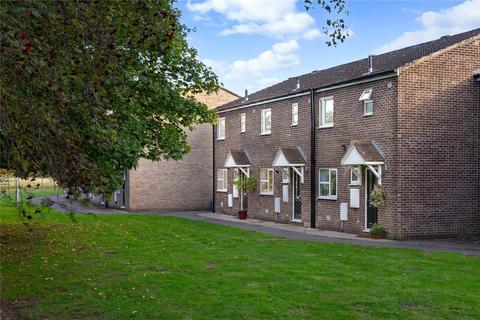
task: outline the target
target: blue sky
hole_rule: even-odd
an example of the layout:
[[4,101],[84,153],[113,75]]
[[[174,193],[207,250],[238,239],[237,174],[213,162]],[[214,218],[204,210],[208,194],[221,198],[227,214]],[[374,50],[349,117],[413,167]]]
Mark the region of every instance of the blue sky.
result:
[[253,92],[290,77],[367,57],[370,53],[380,53],[438,38],[443,35],[457,33],[480,27],[480,0],[446,1],[358,1],[347,0],[347,7],[349,14],[345,19],[352,35],[346,42],[335,47],[327,47],[321,31],[328,16],[320,7],[306,11],[302,0],[179,0],[177,7],[183,11],[182,23],[197,30],[188,36],[189,43],[198,50],[200,59],[213,68],[226,88],[242,95],[245,89]]

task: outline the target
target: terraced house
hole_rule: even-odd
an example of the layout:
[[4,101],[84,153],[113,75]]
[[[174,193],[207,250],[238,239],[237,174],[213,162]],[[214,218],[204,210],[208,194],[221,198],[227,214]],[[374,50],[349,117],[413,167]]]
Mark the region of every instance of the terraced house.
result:
[[[386,227],[395,239],[452,236],[480,232],[479,138],[480,88],[480,28],[466,33],[443,37],[437,40],[390,52],[292,78],[219,107],[219,121],[215,128],[214,149],[215,211],[235,215],[239,209],[239,194],[231,182],[242,174],[258,180],[258,190],[247,192],[248,216],[287,223],[298,223],[308,227],[353,232],[367,231],[376,223]],[[384,196],[383,206],[373,206],[371,200],[373,192]]]

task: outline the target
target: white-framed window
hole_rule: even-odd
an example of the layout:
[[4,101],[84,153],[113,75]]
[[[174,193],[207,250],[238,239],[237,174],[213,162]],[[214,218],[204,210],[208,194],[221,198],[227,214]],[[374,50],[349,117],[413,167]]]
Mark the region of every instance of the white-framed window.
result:
[[282,183],[289,183],[290,179],[290,171],[288,167],[287,168],[283,168],[282,171]]
[[291,125],[294,126],[298,125],[298,103],[294,103],[293,105],[292,103],[292,111],[291,109],[292,115],[292,121]]
[[319,199],[326,199],[337,200],[337,169],[331,168],[319,169]]
[[225,117],[222,117],[218,119],[217,128],[217,140],[224,140],[225,138],[225,125],[226,127],[225,121]]
[[262,109],[261,112],[261,134],[263,135],[267,134],[271,134],[271,109]]
[[372,115],[373,113],[374,103],[373,105],[373,100],[365,100],[364,103],[364,115]]
[[246,115],[245,113],[241,113],[240,116],[240,132],[243,133],[246,131]]
[[351,176],[351,180],[350,184],[353,185],[361,185],[361,171],[360,167],[353,167],[350,172]]
[[274,170],[270,168],[262,168],[260,171],[260,194],[271,195],[273,195],[274,172]]
[[[240,177],[239,170],[238,168],[234,168],[233,171],[233,182],[238,181]],[[234,198],[238,198],[238,188],[234,185],[236,184],[232,183],[233,195]]]
[[371,88],[367,89],[365,89],[362,93],[359,99],[359,101],[363,101],[364,105],[364,115],[372,115],[373,113],[374,104],[373,101],[372,97],[373,89]]
[[227,169],[217,169],[217,191],[226,192],[227,190]]
[[334,106],[334,102],[333,97],[325,97],[327,98],[322,98],[320,102],[320,125],[319,125],[321,128],[326,127],[332,127],[333,125]]

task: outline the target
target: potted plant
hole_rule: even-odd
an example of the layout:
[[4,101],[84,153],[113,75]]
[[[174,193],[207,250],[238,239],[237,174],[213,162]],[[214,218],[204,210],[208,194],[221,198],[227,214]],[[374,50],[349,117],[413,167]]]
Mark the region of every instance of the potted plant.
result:
[[247,217],[247,212],[244,208],[244,200],[245,192],[250,191],[255,191],[257,186],[257,182],[256,178],[246,177],[242,175],[240,178],[236,179],[233,183],[235,187],[239,190],[240,198],[240,204],[239,219],[246,219]]
[[382,226],[378,224],[374,224],[370,230],[370,234],[371,238],[376,239],[383,239],[385,238],[387,234],[387,230]]

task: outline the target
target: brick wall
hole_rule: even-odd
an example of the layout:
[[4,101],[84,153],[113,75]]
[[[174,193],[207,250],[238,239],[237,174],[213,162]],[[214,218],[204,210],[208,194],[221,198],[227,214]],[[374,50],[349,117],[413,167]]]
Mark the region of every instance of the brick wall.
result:
[[[350,168],[341,164],[341,160],[352,140],[358,140],[375,141],[386,157],[383,172],[382,185],[386,193],[386,199],[385,206],[379,210],[378,219],[380,224],[388,228],[391,232],[395,232],[395,137],[396,93],[397,87],[396,78],[388,78],[383,80],[336,89],[315,94],[316,120],[315,128],[316,132],[316,216],[317,228],[340,231],[342,226],[340,219],[340,203],[350,201],[350,189],[360,189],[360,208],[348,208],[348,221],[344,221],[344,230],[348,232],[361,232],[365,227],[365,168],[362,169],[362,183],[358,186],[350,186]],[[320,168],[334,168],[338,169],[337,200],[318,199],[319,193],[318,181]],[[334,125],[330,128],[319,128],[319,107],[321,98],[331,96],[334,100]],[[373,88],[374,111],[372,116],[364,116],[363,102],[358,100],[361,94],[367,88]]]
[[[141,159],[137,169],[129,171],[127,186],[127,208],[133,211],[155,209],[164,211],[181,210],[208,210],[209,202],[213,200],[212,192],[213,188],[213,158],[212,125],[203,124],[196,126],[194,131],[187,134],[188,142],[192,150],[179,161],[168,160],[154,162],[149,160]],[[210,109],[239,98],[228,91],[222,89],[215,95],[197,95],[195,99],[206,104]]]
[[[260,195],[260,168],[272,168],[272,164],[278,148],[287,146],[300,147],[306,156],[305,179],[301,186],[302,204],[302,222],[310,227],[310,106],[308,94],[303,96],[281,101],[229,111],[219,115],[226,118],[226,135],[225,140],[215,140],[215,169],[222,168],[229,150],[244,150],[249,154],[251,162],[250,176],[256,178],[258,182],[257,190],[248,193],[248,213],[249,217],[271,220],[275,220],[274,205],[274,197],[282,197],[282,176],[280,168],[276,168],[274,175],[274,195]],[[239,198],[234,198],[234,208],[228,208],[228,195],[233,192],[232,184],[233,176],[233,171],[229,168],[228,177],[228,192],[215,192],[215,211],[234,215],[238,213],[240,202]],[[272,133],[268,135],[260,135],[261,129],[261,109],[271,108],[272,120]],[[289,187],[289,203],[281,202],[281,212],[279,219],[283,222],[290,222],[293,212],[291,191],[292,193],[292,186],[290,182]],[[299,122],[297,126],[291,126],[291,107],[293,103],[298,103]],[[246,113],[246,133],[240,133],[240,113]]]
[[479,137],[480,84],[475,82],[472,76],[475,69],[480,68],[480,39],[477,39],[447,50],[402,69],[399,74],[398,95],[398,184],[399,236],[408,238],[448,236],[480,232]]

